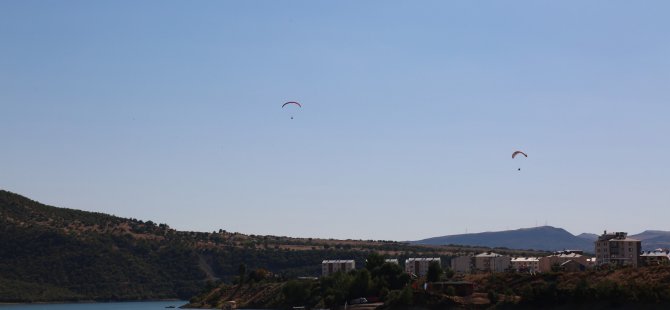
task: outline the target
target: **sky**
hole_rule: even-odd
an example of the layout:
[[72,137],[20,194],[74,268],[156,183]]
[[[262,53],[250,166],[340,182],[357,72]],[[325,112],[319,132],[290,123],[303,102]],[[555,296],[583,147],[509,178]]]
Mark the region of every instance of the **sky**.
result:
[[[348,239],[414,240],[436,236],[524,228],[547,225],[563,228],[574,234],[624,230],[632,234],[648,229],[670,230],[670,39],[670,4],[666,1],[92,1],[62,1],[0,0],[0,188],[55,206],[99,212],[167,224],[178,230],[239,232],[247,234]],[[510,158],[515,150],[523,150],[529,157]],[[301,102],[302,108],[281,105],[287,101]]]

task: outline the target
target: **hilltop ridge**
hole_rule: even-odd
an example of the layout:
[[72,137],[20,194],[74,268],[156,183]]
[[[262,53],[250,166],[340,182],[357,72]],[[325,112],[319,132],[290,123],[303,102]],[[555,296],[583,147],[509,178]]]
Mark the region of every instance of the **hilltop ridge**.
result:
[[[474,246],[495,247],[502,247],[512,249],[529,249],[549,251],[558,251],[567,249],[582,250],[586,253],[593,253],[594,249],[594,242],[599,236],[595,234],[585,233],[575,236],[564,229],[551,226],[538,226],[540,227],[525,228],[501,231],[450,235],[428,238],[410,242],[413,244],[436,245],[442,245],[457,244]],[[642,250],[652,250],[658,248],[670,248],[670,232],[657,230],[648,230],[638,234],[628,236],[642,241]]]
[[542,226],[538,227],[502,231],[452,235],[429,238],[411,242],[415,244],[440,245],[453,244],[459,244],[492,247],[504,247],[514,249],[532,249],[550,251],[555,251],[567,249],[578,249],[587,252],[593,252],[593,242],[575,236],[563,229],[550,226]]

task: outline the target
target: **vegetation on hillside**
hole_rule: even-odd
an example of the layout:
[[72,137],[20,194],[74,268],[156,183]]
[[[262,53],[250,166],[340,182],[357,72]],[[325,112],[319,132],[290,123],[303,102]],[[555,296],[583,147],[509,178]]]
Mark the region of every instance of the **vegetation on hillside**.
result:
[[[406,304],[408,291],[411,278],[398,264],[386,263],[383,256],[374,253],[367,256],[365,268],[354,270],[347,273],[339,272],[329,276],[318,278],[303,278],[277,282],[277,278],[258,278],[252,280],[250,276],[245,282],[240,276],[235,286],[223,284],[192,299],[188,307],[219,308],[226,302],[235,301],[240,308],[290,308],[296,306],[304,306],[310,308],[335,308],[342,305],[351,300],[362,297],[377,296],[392,304]],[[257,298],[259,290],[272,291],[271,294],[262,294],[262,298]]]
[[[239,308],[276,308],[290,309],[294,307],[323,308],[336,309],[361,297],[383,303],[380,307],[384,309],[447,309],[451,308],[496,309],[518,308],[527,309],[562,308],[597,309],[623,308],[628,309],[667,309],[670,305],[670,266],[663,266],[590,271],[586,272],[562,272],[538,274],[504,273],[471,275],[456,279],[453,273],[448,270],[444,272],[437,266],[431,268],[433,273],[421,278],[412,279],[397,265],[386,263],[377,259],[379,255],[371,254],[366,268],[315,279],[295,279],[287,281],[279,281],[275,278],[251,277],[252,270],[246,280],[233,285],[225,284],[217,286],[193,298],[187,307],[200,308],[221,308],[226,302],[235,301]],[[435,284],[440,281],[452,281],[443,283],[459,283],[463,280],[471,281],[476,289],[472,295],[459,296],[455,287],[448,284],[441,286]]]
[[596,308],[606,308],[624,305],[637,305],[637,308],[645,308],[665,306],[670,306],[670,266],[656,266],[650,267],[633,268],[629,267],[617,269],[593,270],[585,272],[567,272],[547,273],[531,275],[527,274],[504,273],[487,275],[474,275],[467,278],[477,283],[480,291],[495,293],[498,302],[538,308],[565,305],[592,305]]
[[[325,259],[354,259],[359,266],[363,264],[366,256],[373,252],[385,254],[404,260],[409,257],[441,257],[446,264],[452,256],[487,250],[483,248],[458,246],[420,246],[381,240],[342,240],[246,235],[222,230],[211,232],[179,232],[164,224],[118,217],[106,214],[47,206],[16,194],[0,190],[0,302],[27,302],[83,300],[134,300],[168,298],[189,298],[201,292],[210,283],[232,283],[238,275],[238,267],[243,263],[251,270],[264,269],[281,279],[320,275],[320,262]],[[525,255],[531,253],[498,249],[498,252]]]

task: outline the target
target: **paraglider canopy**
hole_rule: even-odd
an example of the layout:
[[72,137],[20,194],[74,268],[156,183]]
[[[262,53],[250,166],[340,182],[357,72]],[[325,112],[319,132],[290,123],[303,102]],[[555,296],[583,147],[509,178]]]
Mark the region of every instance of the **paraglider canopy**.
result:
[[294,101],[290,101],[285,103],[282,105],[282,109],[283,108],[287,105],[291,104],[296,105],[299,107],[302,107],[300,103]]
[[512,158],[514,158],[518,155],[521,154],[525,157],[528,157],[527,154],[523,153],[525,152],[519,151],[515,151],[514,153],[513,151]]
[[[285,102],[282,106],[282,110],[285,106],[290,105],[294,105],[300,108],[302,108],[302,106],[299,102],[293,101],[288,101],[290,102]],[[293,118],[292,114],[290,118],[293,119]]]

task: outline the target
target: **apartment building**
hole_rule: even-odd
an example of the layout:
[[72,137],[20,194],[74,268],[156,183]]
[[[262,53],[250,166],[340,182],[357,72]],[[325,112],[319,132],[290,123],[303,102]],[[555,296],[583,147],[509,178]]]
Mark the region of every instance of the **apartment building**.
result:
[[595,242],[596,261],[598,266],[609,264],[619,266],[628,266],[637,267],[641,265],[640,261],[641,241],[639,240],[627,237],[627,232],[622,232],[608,233],[605,231]]
[[355,269],[355,260],[322,260],[322,276],[327,276],[335,273],[339,271],[346,272],[350,271]]
[[528,272],[532,273],[540,271],[539,265],[540,259],[539,257],[516,257],[511,259],[511,268],[518,272]]
[[472,273],[472,272],[474,268],[474,256],[459,256],[451,259],[450,262],[451,268],[454,272],[459,273],[467,274]]
[[474,256],[474,272],[502,272],[509,269],[511,265],[511,257],[492,252],[484,252]]
[[561,266],[565,263],[569,261],[574,261],[582,265],[587,266],[587,257],[583,255],[583,251],[579,250],[566,250],[555,252],[551,255],[539,258],[539,272],[549,272],[557,270],[561,270]]
[[441,258],[410,258],[405,261],[405,272],[419,276],[422,276],[427,274],[429,266],[431,262],[436,262],[441,265]]
[[658,248],[653,251],[643,251],[640,255],[640,261],[642,265],[649,266],[666,265],[670,264],[670,251]]

